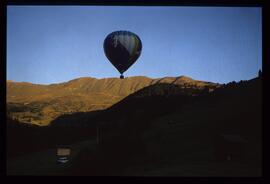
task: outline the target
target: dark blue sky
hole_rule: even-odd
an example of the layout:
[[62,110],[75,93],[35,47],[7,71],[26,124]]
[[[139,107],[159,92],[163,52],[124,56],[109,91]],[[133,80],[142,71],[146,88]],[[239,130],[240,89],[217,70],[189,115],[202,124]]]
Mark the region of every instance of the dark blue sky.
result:
[[94,77],[98,78],[119,77],[119,73],[105,57],[103,49],[103,41],[109,33],[119,30],[129,30],[140,36],[143,46],[142,53],[137,62],[123,75],[128,76],[146,76],[154,78],[160,77],[185,75],[195,79],[223,83],[234,81],[253,79],[257,74],[258,70],[262,68],[262,41],[261,18],[261,8],[255,7],[145,7],[90,6],[70,6],[9,6],[7,14],[7,79],[12,80],[44,84],[64,82],[79,77]]

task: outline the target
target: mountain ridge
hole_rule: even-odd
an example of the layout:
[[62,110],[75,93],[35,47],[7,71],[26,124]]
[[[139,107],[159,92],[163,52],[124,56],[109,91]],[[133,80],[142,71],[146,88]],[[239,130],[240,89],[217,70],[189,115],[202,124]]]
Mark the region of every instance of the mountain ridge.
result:
[[[47,86],[60,84],[73,82],[77,81],[90,80],[88,79],[95,80],[105,80],[112,79],[123,80],[115,77],[102,78],[88,77],[79,77],[74,79],[73,79],[63,82],[52,83],[46,84],[42,84],[30,82],[24,81],[19,81],[11,80],[7,79],[6,82],[9,83],[16,83],[25,84],[42,85]],[[145,76],[140,76],[140,75],[138,76],[134,76],[126,77],[123,79],[138,79],[142,78],[147,79],[156,80],[170,78],[175,79],[179,79],[188,81],[199,81],[204,82],[206,81],[197,80],[192,78],[185,75],[182,75],[174,77],[169,76],[154,78],[149,77]],[[213,83],[218,84],[220,83],[210,82]]]
[[105,109],[120,101],[127,96],[135,92],[148,86],[160,83],[171,84],[177,85],[184,89],[190,88],[191,89],[198,89],[202,90],[206,88],[214,89],[220,86],[220,84],[195,80],[187,76],[167,77],[153,79],[145,76],[136,76],[132,77],[128,77],[124,79],[114,78],[108,78],[98,79],[91,77],[81,77],[61,83],[44,85],[45,84],[35,84],[27,82],[13,82],[7,81],[7,94],[8,112],[10,116],[24,122],[29,122],[39,125],[47,125],[54,119],[60,115],[68,113],[93,111]]

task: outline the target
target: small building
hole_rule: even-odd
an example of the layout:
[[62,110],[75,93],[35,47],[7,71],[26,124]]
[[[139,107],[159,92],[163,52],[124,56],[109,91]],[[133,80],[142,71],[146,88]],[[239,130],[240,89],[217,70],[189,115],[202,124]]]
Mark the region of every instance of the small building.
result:
[[60,145],[62,146],[58,146],[56,151],[57,161],[59,163],[64,163],[68,162],[71,154],[71,148],[68,146],[64,146]]
[[214,137],[214,144],[215,154],[216,160],[220,161],[233,162],[240,162],[245,160],[246,156],[246,150],[245,152],[247,142],[244,138],[239,135],[235,134],[221,134]]

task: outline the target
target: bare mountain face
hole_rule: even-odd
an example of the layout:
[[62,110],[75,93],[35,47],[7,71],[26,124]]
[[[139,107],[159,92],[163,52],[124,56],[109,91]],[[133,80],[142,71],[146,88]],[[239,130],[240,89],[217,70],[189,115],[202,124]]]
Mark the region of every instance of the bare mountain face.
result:
[[[25,123],[29,123],[44,126],[49,125],[51,121],[63,114],[68,114],[76,112],[85,112],[105,109],[117,103],[127,96],[136,92],[137,91],[149,86],[162,83],[167,84],[172,84],[185,92],[189,89],[204,90],[211,91],[220,86],[219,84],[195,80],[185,76],[175,77],[168,77],[153,79],[147,77],[140,76],[136,77],[131,77],[123,79],[113,78],[109,78],[99,79],[87,77],[75,79],[67,82],[56,84],[44,85],[21,82],[7,81],[7,105],[8,115],[13,118]],[[171,88],[168,88],[169,92],[178,91]],[[159,94],[160,89],[154,90]]]

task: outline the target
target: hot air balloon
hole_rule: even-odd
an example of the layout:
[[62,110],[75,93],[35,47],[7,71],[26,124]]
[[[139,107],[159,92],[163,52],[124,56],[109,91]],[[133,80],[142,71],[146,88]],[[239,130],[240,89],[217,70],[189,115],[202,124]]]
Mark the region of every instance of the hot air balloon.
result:
[[105,54],[108,59],[112,64],[119,72],[121,74],[120,78],[122,79],[124,78],[123,73],[133,64],[134,64],[140,55],[142,48],[142,44],[140,38],[135,34],[129,31],[116,31],[111,33],[105,38],[104,43],[103,45]]

